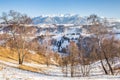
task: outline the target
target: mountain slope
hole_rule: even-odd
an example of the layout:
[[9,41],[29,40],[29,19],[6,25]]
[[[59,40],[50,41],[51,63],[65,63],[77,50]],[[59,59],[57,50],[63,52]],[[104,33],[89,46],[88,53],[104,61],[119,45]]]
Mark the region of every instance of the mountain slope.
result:
[[[51,15],[45,16],[41,16],[35,17],[32,19],[34,24],[71,24],[82,25],[87,24],[87,20],[88,16],[84,17],[79,16],[81,15],[76,15],[64,14],[66,15],[62,15],[50,16]],[[107,22],[114,23],[115,22],[119,22],[120,24],[120,20],[118,19],[112,18],[98,17],[99,19],[99,21],[103,22],[106,18]]]

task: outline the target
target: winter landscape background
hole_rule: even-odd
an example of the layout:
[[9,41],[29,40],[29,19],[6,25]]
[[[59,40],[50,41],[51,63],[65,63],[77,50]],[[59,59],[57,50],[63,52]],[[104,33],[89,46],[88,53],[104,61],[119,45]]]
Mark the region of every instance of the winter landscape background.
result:
[[37,1],[29,0],[24,0],[18,1],[14,0],[8,1],[10,0],[0,0],[0,29],[0,80],[62,80],[60,79],[67,80],[120,80],[120,24],[119,9],[120,5],[119,4],[120,0],[75,0],[77,1],[68,0],[64,1],[64,0],[35,0]]

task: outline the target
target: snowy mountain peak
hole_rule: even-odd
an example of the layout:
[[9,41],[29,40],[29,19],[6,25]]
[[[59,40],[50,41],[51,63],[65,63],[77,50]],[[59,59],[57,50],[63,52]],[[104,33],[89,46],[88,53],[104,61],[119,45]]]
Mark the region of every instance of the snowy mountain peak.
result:
[[[42,15],[38,17],[35,17],[32,19],[34,24],[69,24],[82,25],[87,24],[87,20],[88,16],[82,17],[80,15],[76,14],[61,14],[57,15]],[[98,19],[101,23],[106,20],[108,20],[106,21],[112,23],[115,22],[120,22],[120,19],[110,18],[101,17],[97,17]]]

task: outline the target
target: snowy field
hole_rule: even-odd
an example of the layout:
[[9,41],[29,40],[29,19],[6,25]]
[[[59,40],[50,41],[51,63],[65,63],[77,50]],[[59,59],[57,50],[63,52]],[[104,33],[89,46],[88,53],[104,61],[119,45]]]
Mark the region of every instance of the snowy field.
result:
[[[120,75],[115,76],[99,75],[93,75],[89,77],[73,77],[75,78],[67,77],[63,77],[62,73],[61,72],[61,68],[54,66],[50,66],[48,70],[44,72],[49,72],[49,74],[45,74],[37,73],[32,72],[18,69],[17,68],[9,67],[12,66],[18,66],[16,65],[11,64],[13,63],[4,62],[0,61],[0,68],[1,66],[0,71],[0,80],[120,80]],[[97,69],[93,68],[91,72],[94,73],[98,73],[96,72],[101,70],[97,68],[95,68]],[[32,64],[35,65],[37,67],[45,67],[45,65],[38,65]],[[94,66],[96,66],[95,63]],[[26,64],[29,65],[31,64]],[[9,65],[11,66],[6,66]]]

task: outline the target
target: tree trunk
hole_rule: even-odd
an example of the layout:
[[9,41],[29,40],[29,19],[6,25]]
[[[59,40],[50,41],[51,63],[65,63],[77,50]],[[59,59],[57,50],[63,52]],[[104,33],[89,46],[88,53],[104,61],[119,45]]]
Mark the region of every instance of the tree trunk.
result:
[[19,57],[18,61],[20,65],[21,64],[22,66],[22,61],[20,57]]
[[108,75],[108,73],[106,69],[103,64],[102,60],[100,61],[103,69],[106,75]]
[[112,75],[114,75],[113,69],[112,68],[109,62],[104,50],[103,49],[104,56],[109,68]]
[[[46,57],[46,65],[47,65],[47,67],[49,67],[49,60],[48,57]],[[48,56],[48,55],[47,55]]]
[[68,73],[67,65],[68,64],[64,64],[66,65],[66,78]]
[[75,77],[73,76],[74,74],[74,67],[73,63],[74,65],[74,60],[72,60],[71,65],[71,77]]

